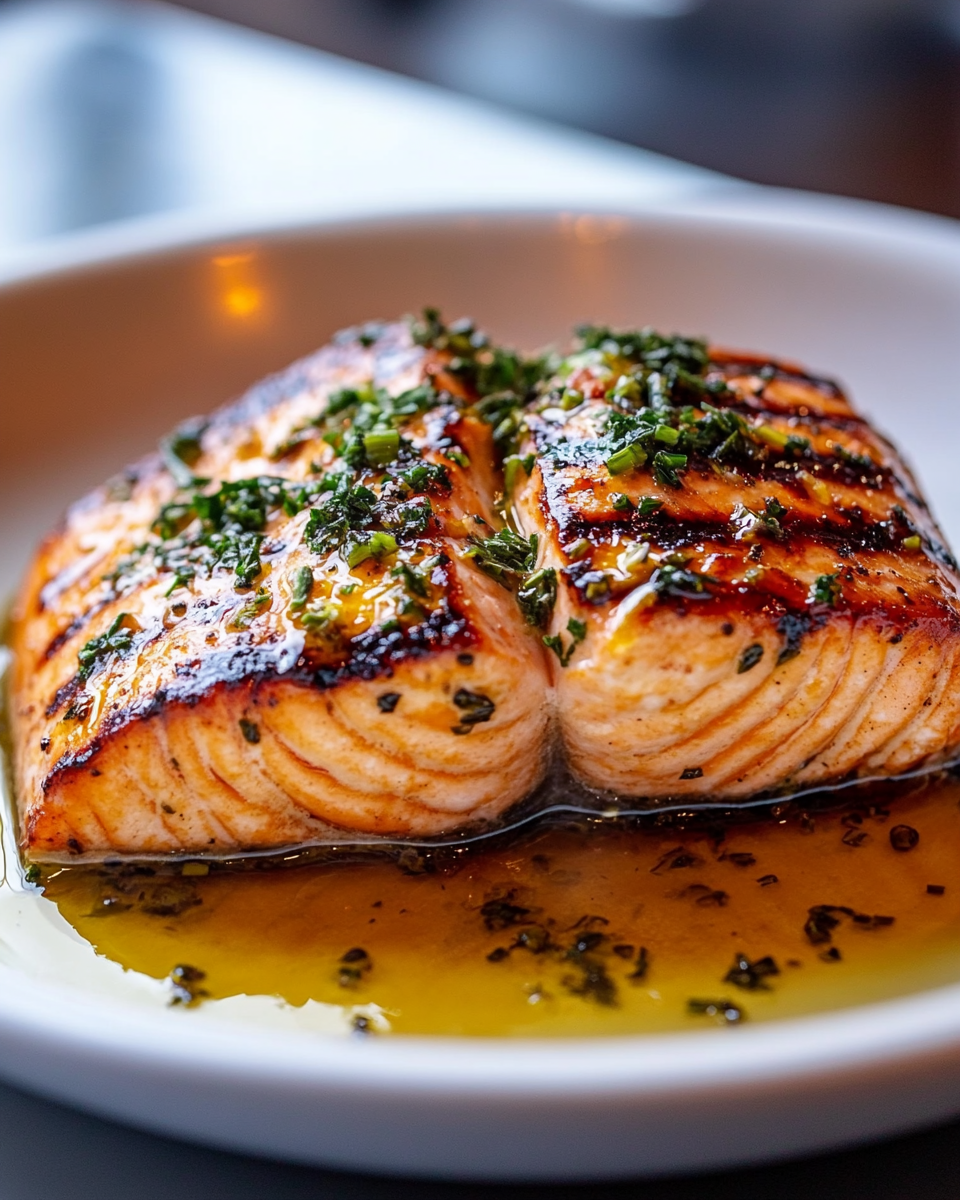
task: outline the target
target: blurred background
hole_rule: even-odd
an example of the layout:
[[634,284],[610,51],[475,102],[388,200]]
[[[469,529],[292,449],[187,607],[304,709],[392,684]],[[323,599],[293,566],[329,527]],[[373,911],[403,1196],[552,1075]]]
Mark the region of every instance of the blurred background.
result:
[[[536,119],[544,139],[552,125],[597,134],[740,179],[865,198],[960,217],[960,0],[191,0],[178,6],[123,0],[0,0],[0,247],[55,232],[210,200],[213,193],[303,195],[318,188],[319,159],[341,130],[340,149],[356,165],[360,151],[345,149],[348,137],[377,138],[376,125],[390,119],[390,102],[359,132],[351,106],[295,90],[310,68],[295,42],[449,89],[501,111]],[[433,125],[425,109],[418,127],[416,168],[438,180],[460,173],[481,194],[486,172],[535,170],[517,146],[513,167],[489,164],[470,124],[480,108],[447,109],[464,117]],[[290,41],[244,40],[220,23],[186,16],[187,9]],[[585,159],[568,163],[567,178],[590,169]],[[234,58],[229,72],[222,57],[229,43]],[[206,47],[204,64],[193,53],[201,42]]]
[[956,0],[199,0],[193,7],[484,98],[758,182],[842,193],[960,216],[960,3]]

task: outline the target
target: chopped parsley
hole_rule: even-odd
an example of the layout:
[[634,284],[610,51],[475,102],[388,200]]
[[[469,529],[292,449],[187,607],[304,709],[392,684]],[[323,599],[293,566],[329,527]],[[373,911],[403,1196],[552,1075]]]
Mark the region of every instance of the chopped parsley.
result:
[[453,698],[453,703],[460,710],[461,714],[457,725],[451,727],[454,734],[465,735],[471,733],[474,725],[489,722],[495,712],[495,704],[489,697],[483,694],[473,692],[465,688],[459,688]]
[[471,558],[481,570],[506,586],[532,570],[535,564],[538,546],[538,539],[536,533],[527,540],[507,527],[484,539],[472,537],[468,548],[464,553],[465,557]]
[[192,419],[180,425],[160,442],[160,454],[165,465],[179,487],[191,487],[196,481],[191,469],[202,455],[202,438],[208,424],[202,419]]
[[517,602],[528,624],[541,629],[547,625],[552,614],[557,598],[557,572],[552,568],[542,568],[531,573],[525,577],[517,593]]
[[555,654],[564,669],[568,666],[578,645],[584,641],[587,633],[587,624],[572,617],[567,624],[567,631],[571,636],[570,642],[565,648],[560,634],[546,635],[542,638],[543,644]]
[[838,580],[839,572],[831,574],[824,574],[817,577],[810,589],[809,598],[809,603],[834,607],[842,594],[842,590]]
[[123,612],[116,617],[105,633],[87,641],[78,654],[79,669],[78,676],[85,681],[101,665],[114,656],[122,657],[132,649],[134,632],[139,628],[135,620],[130,614]]

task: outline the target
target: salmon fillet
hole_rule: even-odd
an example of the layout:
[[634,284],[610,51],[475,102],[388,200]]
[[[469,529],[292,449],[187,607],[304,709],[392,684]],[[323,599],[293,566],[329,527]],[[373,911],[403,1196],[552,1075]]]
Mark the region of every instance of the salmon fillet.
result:
[[208,422],[184,426],[154,455],[76,505],[38,553],[15,609],[11,698],[23,850],[36,861],[129,854],[217,853],[284,847],[341,835],[426,836],[495,817],[536,786],[544,771],[548,716],[544,701],[548,678],[541,646],[509,593],[469,556],[474,542],[503,525],[493,501],[500,484],[489,423],[469,411],[463,382],[444,372],[444,355],[417,344],[405,324],[349,330],[330,346],[256,389]]
[[14,609],[11,705],[22,849],[35,862],[276,850],[335,839],[431,837],[494,823],[542,782],[555,746],[586,786],[623,797],[733,799],[943,764],[960,744],[960,610],[957,567],[902,460],[852,409],[839,387],[790,364],[714,349],[694,340],[586,327],[575,353],[527,358],[493,346],[467,321],[447,327],[429,310],[421,321],[355,328],[205,421],[186,423],[154,454],[78,503],[39,550]]
[[863,776],[889,776],[947,760],[960,741],[960,621],[957,567],[901,458],[852,408],[840,388],[793,365],[642,331],[625,334],[585,328],[582,350],[560,362],[526,419],[521,461],[510,496],[521,531],[540,535],[540,565],[558,585],[546,640],[552,645],[557,720],[573,773],[594,787],[628,795],[733,799]]

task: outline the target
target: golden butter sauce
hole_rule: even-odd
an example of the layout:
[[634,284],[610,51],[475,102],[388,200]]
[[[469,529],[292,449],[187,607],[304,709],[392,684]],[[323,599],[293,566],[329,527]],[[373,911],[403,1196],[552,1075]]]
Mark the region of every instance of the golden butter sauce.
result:
[[296,1007],[312,1000],[348,1006],[379,1005],[394,1034],[595,1035],[681,1030],[807,1014],[874,1001],[960,980],[960,781],[947,774],[857,793],[855,801],[819,813],[784,805],[767,819],[708,825],[705,818],[645,827],[600,819],[545,823],[483,847],[374,860],[182,875],[87,867],[48,868],[43,881],[46,897],[101,955],[161,980],[179,968],[181,1000],[274,994]]

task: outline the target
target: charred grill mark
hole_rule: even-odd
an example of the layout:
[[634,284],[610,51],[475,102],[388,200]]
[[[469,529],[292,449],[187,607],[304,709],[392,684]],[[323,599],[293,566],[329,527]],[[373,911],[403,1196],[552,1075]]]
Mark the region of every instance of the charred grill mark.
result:
[[753,355],[745,352],[729,353],[712,349],[710,366],[714,369],[719,369],[727,379],[743,373],[745,368],[750,374],[766,373],[769,380],[778,380],[807,384],[832,399],[847,400],[845,393],[838,383],[828,378],[811,374],[797,364],[789,364],[770,359],[761,355]]
[[72,677],[59,687],[45,710],[45,716],[49,719],[54,717],[61,709],[66,707],[74,698],[80,690],[83,682],[77,672]]
[[[370,629],[350,642],[346,659],[335,665],[325,664],[307,649],[298,656],[292,668],[284,658],[285,644],[240,646],[177,665],[172,683],[134,703],[106,714],[98,724],[96,735],[86,744],[63,754],[45,775],[42,786],[45,793],[57,777],[84,766],[110,738],[137,721],[152,720],[173,704],[194,707],[220,689],[253,688],[278,679],[308,688],[327,690],[352,680],[389,679],[402,663],[448,649],[462,653],[477,644],[477,636],[467,619],[445,602],[422,623],[405,630]],[[81,682],[77,676],[67,686],[77,691]]]
[[[737,474],[749,483],[777,482],[802,494],[805,487],[799,473],[806,470],[825,482],[832,480],[851,488],[864,487],[876,492],[895,491],[917,504],[912,483],[896,471],[889,461],[877,462],[867,471],[831,454],[822,454],[810,448],[792,461],[739,458],[723,467],[735,467]],[[563,460],[557,465],[551,463],[550,449],[557,445],[554,431],[537,428],[534,436],[541,456],[539,461],[545,474],[571,468],[605,473],[603,456],[590,441],[563,444]],[[691,470],[712,471],[712,461],[709,456],[689,452]]]
[[[712,551],[735,549],[745,554],[751,547],[738,540],[728,518],[719,516],[714,520],[691,520],[662,508],[646,516],[637,513],[592,519],[576,512],[568,505],[560,530],[563,543],[585,538],[595,544],[609,541],[616,536],[646,539],[666,550],[678,550],[702,543],[709,543]],[[789,515],[781,519],[783,543],[801,554],[806,546],[818,544],[828,546],[844,559],[860,552],[899,552],[904,534],[894,522],[871,522],[847,509],[849,520],[845,523]],[[550,507],[556,517],[556,504]]]

